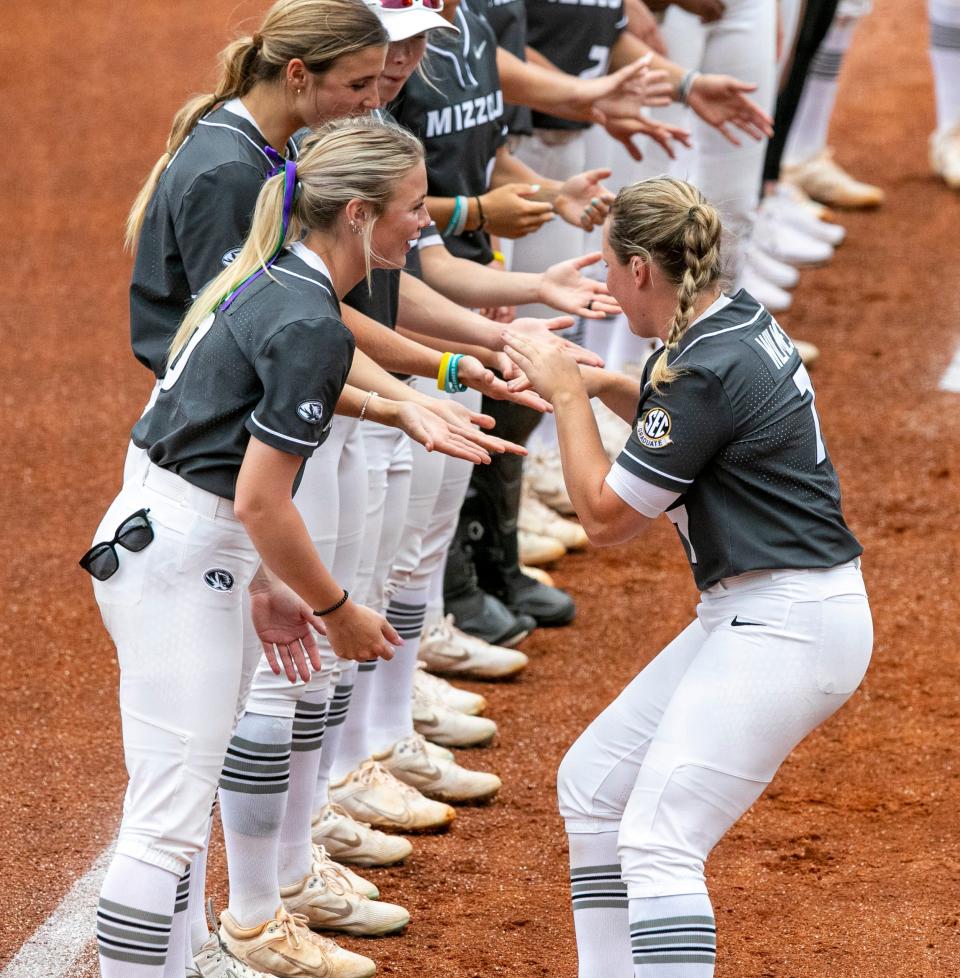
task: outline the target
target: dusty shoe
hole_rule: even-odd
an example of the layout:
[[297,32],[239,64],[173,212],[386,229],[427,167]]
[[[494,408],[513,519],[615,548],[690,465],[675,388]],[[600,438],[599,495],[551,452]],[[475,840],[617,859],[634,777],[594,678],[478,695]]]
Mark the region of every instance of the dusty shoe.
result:
[[[556,511],[539,500],[529,489],[522,495],[518,519],[518,527],[521,533],[520,542],[520,554],[522,563],[536,566],[538,562],[528,559],[528,554],[524,546],[524,532],[553,539],[559,542],[565,550],[582,550],[588,545],[587,533],[579,523],[562,517]],[[623,424],[624,434],[617,451],[621,450],[629,437],[630,429],[628,425]]]
[[429,796],[450,802],[465,803],[479,803],[492,799],[500,790],[502,783],[497,776],[486,772],[471,771],[458,765],[452,758],[431,756],[423,737],[415,735],[396,742],[390,750],[380,755],[375,755],[375,760],[401,780]]
[[366,821],[378,828],[404,832],[433,832],[446,830],[455,818],[455,812],[450,806],[431,800],[396,777],[375,761],[366,761],[340,781],[330,784],[330,801],[340,806],[356,819]]
[[415,684],[412,703],[413,721],[415,730],[429,740],[447,747],[467,748],[485,746],[491,742],[497,731],[497,724],[489,719],[464,714],[431,696]]
[[[521,561],[525,564],[532,566],[540,566],[552,563],[563,557],[568,550],[561,541],[554,537],[532,531],[518,524],[518,542]],[[556,512],[541,504],[537,504],[557,516]],[[523,519],[521,510],[521,520]]]
[[796,185],[809,197],[827,206],[850,209],[863,209],[875,207],[881,204],[885,197],[884,191],[879,187],[858,181],[836,163],[831,149],[826,148],[818,155],[803,163],[782,167],[782,179]]
[[792,340],[804,365],[808,367],[812,366],[819,358],[820,354],[819,348],[810,342],[801,340]]
[[524,669],[529,661],[527,656],[521,652],[488,643],[478,638],[468,635],[454,626],[452,615],[428,622],[422,634],[419,657],[428,669],[437,673],[476,679],[495,680],[510,678]]
[[939,130],[933,133],[930,138],[930,158],[933,171],[944,180],[951,189],[960,190],[960,123],[949,129]]
[[369,899],[374,900],[379,899],[379,889],[372,883],[350,869],[331,858],[324,845],[315,843],[312,845],[313,865],[312,872],[319,875],[325,872],[332,872],[339,875],[343,881],[352,891]]
[[555,582],[553,577],[541,567],[533,567],[521,564],[520,570],[525,576],[530,577],[542,585],[549,587],[556,587]]
[[563,515],[573,515],[575,511],[566,489],[558,449],[533,453],[524,462],[524,475],[527,486],[541,501]]
[[297,883],[280,889],[284,905],[289,913],[305,917],[311,929],[332,930],[355,936],[381,936],[402,930],[409,922],[409,913],[400,906],[368,898],[352,890],[344,876],[326,863],[316,862],[314,872]]
[[[604,450],[610,460],[615,460],[623,449],[631,433],[631,425],[621,418],[598,399],[594,398],[591,402]],[[567,543],[569,549],[579,549],[587,544],[587,537],[580,524],[576,524],[583,534],[583,544],[579,547],[574,547]]]
[[328,855],[335,857],[338,862],[368,867],[379,867],[393,865],[401,862],[409,856],[413,848],[409,841],[401,837],[387,834],[371,827],[368,823],[353,819],[340,805],[328,804],[314,818],[312,824],[313,843],[318,847],[324,847]]
[[427,671],[425,665],[422,661],[418,661],[414,682],[415,689],[420,689],[431,698],[439,700],[462,713],[473,716],[479,716],[486,710],[487,702],[483,696],[460,688],[453,685],[446,680]]
[[222,912],[220,920],[220,937],[231,953],[244,964],[280,978],[369,978],[376,973],[376,965],[372,960],[339,947],[334,941],[310,933],[305,917],[291,915],[281,905],[274,919],[250,928],[241,928],[227,911]]
[[186,978],[272,978],[268,974],[258,971],[236,958],[223,943],[219,935],[214,933],[194,957],[194,966],[186,971]]

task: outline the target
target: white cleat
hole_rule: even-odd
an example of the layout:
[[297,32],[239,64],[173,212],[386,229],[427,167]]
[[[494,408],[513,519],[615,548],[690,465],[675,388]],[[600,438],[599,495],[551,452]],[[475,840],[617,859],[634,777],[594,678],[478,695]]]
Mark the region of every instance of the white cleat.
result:
[[755,244],[751,243],[746,247],[745,258],[745,265],[750,268],[761,278],[784,290],[790,290],[796,287],[800,278],[800,273],[794,266],[779,261],[766,253]]
[[339,875],[343,881],[352,891],[369,899],[374,900],[379,899],[379,889],[372,883],[350,869],[331,858],[324,845],[313,843],[312,848],[313,865],[312,872],[316,874],[331,872]]
[[792,340],[803,363],[807,367],[811,367],[820,357],[820,349],[812,343],[802,340]]
[[450,806],[430,799],[392,774],[374,760],[368,760],[338,782],[331,783],[329,789],[331,802],[340,806],[356,819],[365,821],[378,828],[404,832],[434,832],[446,830],[456,817],[456,813]]
[[789,293],[758,275],[750,265],[746,265],[742,272],[739,285],[745,290],[771,313],[775,314],[789,309],[792,303],[792,297]]
[[[556,511],[541,501],[529,488],[529,482],[522,493],[517,525],[520,531],[558,541],[564,550],[580,550],[585,549],[589,541],[586,533],[580,523],[562,517]],[[529,559],[526,551],[521,544],[522,562],[536,566],[538,562]],[[621,449],[625,443],[629,434],[629,426],[625,426],[628,432],[620,444]]]
[[234,956],[215,932],[194,957],[194,966],[186,971],[186,978],[272,978],[272,976],[252,968]]
[[496,722],[486,718],[464,714],[428,694],[415,684],[412,703],[413,721],[415,730],[429,740],[446,747],[468,748],[486,746],[492,741],[497,732]]
[[399,836],[389,835],[371,827],[368,823],[356,820],[337,804],[327,804],[314,818],[312,824],[313,843],[318,847],[324,847],[328,855],[335,856],[339,863],[350,863],[365,867],[380,867],[394,865],[401,862],[411,854],[413,847],[409,841]]
[[778,189],[775,193],[765,198],[761,204],[761,210],[769,213],[774,220],[791,226],[808,236],[827,243],[836,249],[846,238],[846,229],[839,224],[823,221],[814,216],[807,208],[795,202],[788,189]]
[[521,652],[490,644],[480,639],[466,634],[453,625],[453,615],[426,623],[422,636],[419,651],[419,658],[429,670],[437,673],[474,679],[495,680],[510,678],[523,670],[529,663],[528,657]]
[[[596,419],[603,447],[608,458],[612,461],[616,459],[623,449],[631,433],[631,426],[596,397],[591,402],[591,406]],[[584,540],[587,541],[586,532],[583,531]]]
[[779,261],[797,266],[820,265],[830,261],[833,256],[834,248],[829,243],[813,237],[780,219],[768,209],[761,208],[754,226],[753,242],[762,250]]
[[339,947],[334,941],[311,933],[304,917],[291,915],[281,905],[273,919],[249,928],[242,928],[226,910],[220,917],[220,936],[225,945],[236,958],[251,967],[255,967],[279,978],[370,978],[376,973],[376,965],[371,959]]
[[941,177],[951,189],[960,190],[960,123],[950,128],[936,131],[930,136],[930,160],[934,173]]
[[312,929],[337,931],[354,936],[375,937],[397,932],[408,926],[410,915],[403,907],[369,898],[354,891],[344,876],[328,863],[316,862],[311,874],[294,884],[279,888],[284,906],[290,914],[304,916]]
[[827,148],[817,155],[803,163],[782,166],[782,179],[797,186],[809,197],[827,206],[850,209],[862,209],[876,207],[883,202],[885,195],[881,188],[857,180],[836,163],[831,149]]
[[[555,562],[566,554],[567,549],[562,542],[554,537],[531,531],[518,524],[518,543],[521,562],[531,566],[539,566]],[[555,511],[543,506],[556,516]]]
[[487,706],[487,702],[483,696],[455,686],[439,676],[435,676],[428,672],[424,663],[418,661],[414,682],[415,689],[420,688],[431,698],[439,700],[454,709],[462,713],[473,716],[479,716],[484,712]]
[[563,515],[574,515],[575,511],[564,482],[560,457],[558,449],[550,449],[531,454],[524,462],[524,478],[529,488],[547,505]]
[[448,802],[475,804],[491,800],[499,791],[503,783],[496,775],[486,772],[471,771],[460,766],[453,760],[452,753],[449,757],[430,752],[422,736],[415,734],[396,743],[387,751],[374,758],[399,779],[426,795]]

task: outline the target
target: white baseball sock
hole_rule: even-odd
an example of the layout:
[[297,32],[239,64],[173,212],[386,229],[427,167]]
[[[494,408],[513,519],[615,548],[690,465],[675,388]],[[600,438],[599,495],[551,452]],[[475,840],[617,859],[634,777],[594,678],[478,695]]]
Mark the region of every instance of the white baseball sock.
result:
[[617,853],[618,828],[600,833],[568,833],[570,863],[571,892],[578,957],[578,978],[633,978],[628,920],[627,890],[620,876],[620,865]]
[[929,0],[930,38],[930,55],[935,85],[938,129],[943,130],[951,128],[960,122],[960,2],[956,0]]
[[[113,857],[101,890],[97,913],[97,933],[101,978],[162,978],[168,953],[174,910],[180,878],[178,874],[125,855],[118,854]],[[183,960],[182,955],[177,962],[182,976]]]
[[289,719],[246,713],[240,721],[228,747],[220,785],[220,805],[227,856],[229,885],[229,911],[241,927],[253,927],[273,917],[281,903],[278,881],[278,862],[281,827],[287,798],[290,766],[292,724]]
[[311,823],[317,776],[321,758],[328,697],[328,688],[308,692],[298,701],[294,720],[290,769],[290,783],[281,831],[279,857],[279,880],[281,887],[297,883],[311,873],[312,861]]
[[634,978],[713,978],[716,953],[716,930],[712,907],[708,896],[704,892],[663,897],[631,898],[629,902],[630,930],[634,964]]
[[802,163],[815,157],[826,147],[830,122],[836,99],[839,76],[844,56],[851,43],[859,19],[846,17],[835,19],[812,61],[797,110],[786,141],[783,157],[784,166]]
[[356,662],[341,661],[339,665],[339,678],[337,678],[329,701],[323,747],[318,770],[314,799],[314,813],[318,812],[329,802],[329,786],[332,771],[339,753],[345,720],[349,712],[356,674]]
[[372,687],[369,733],[369,742],[374,754],[382,753],[390,749],[396,742],[412,735],[413,729],[411,702],[419,648],[426,611],[426,588],[402,590],[391,599],[385,615],[405,643],[396,649],[393,660],[379,662]]
[[369,742],[370,702],[372,694],[375,673],[378,667],[378,661],[357,663],[353,688],[349,703],[349,708],[345,715],[336,756],[332,759],[331,778],[334,782],[340,780],[358,767],[371,756],[372,750]]

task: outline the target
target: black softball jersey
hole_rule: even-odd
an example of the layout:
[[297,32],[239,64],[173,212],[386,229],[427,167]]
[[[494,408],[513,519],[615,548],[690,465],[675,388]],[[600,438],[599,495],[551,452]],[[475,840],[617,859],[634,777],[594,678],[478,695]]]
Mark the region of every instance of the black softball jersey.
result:
[[250,283],[229,305],[208,316],[163,375],[153,403],[134,428],[132,441],[147,452],[152,462],[221,497],[234,499],[238,473],[251,436],[274,448],[307,459],[326,440],[335,407],[345,385],[355,349],[354,337],[341,321],[339,304],[323,262],[300,242],[280,255],[267,273]]
[[[597,78],[607,73],[612,49],[627,25],[622,0],[526,0],[528,44],[564,72],[584,78]],[[533,124],[536,128],[573,130],[589,128],[590,123],[568,120],[534,111]]]
[[792,341],[768,312],[742,289],[730,299],[724,296],[686,331],[668,360],[679,376],[656,392],[647,382],[656,354],[645,367],[642,391],[631,435],[606,482],[627,503],[651,518],[664,510],[677,529],[701,591],[725,578],[755,570],[828,568],[851,560],[863,551],[844,521],[838,477],[824,443],[810,378]]
[[[237,255],[248,233],[259,191],[274,164],[267,155],[267,141],[238,99],[214,110],[197,123],[162,174],[147,209],[139,240],[130,290],[130,326],[133,351],[138,360],[160,377],[164,373],[169,345],[194,296]],[[292,139],[286,148],[289,156],[296,157],[296,146]]]
[[[474,0],[475,9],[486,17],[497,38],[498,45],[521,60],[526,60],[527,34],[525,0]],[[509,102],[505,105],[503,121],[511,135],[530,135],[532,131],[532,112],[527,106],[517,105]]]
[[[422,67],[425,78],[419,72],[412,75],[389,110],[396,120],[419,137],[425,145],[428,176],[428,194],[439,197],[476,196],[487,192],[497,150],[505,141],[504,106],[496,62],[496,38],[488,22],[462,1],[455,18],[460,35],[444,32],[429,43]],[[449,249],[454,255],[487,264],[493,259],[489,239],[484,231],[470,231],[445,239]]]

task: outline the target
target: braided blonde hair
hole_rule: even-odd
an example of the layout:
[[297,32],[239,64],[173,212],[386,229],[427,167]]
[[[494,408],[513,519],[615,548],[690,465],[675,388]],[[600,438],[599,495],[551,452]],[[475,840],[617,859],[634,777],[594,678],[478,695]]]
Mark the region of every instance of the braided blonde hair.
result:
[[134,202],[126,222],[125,245],[130,251],[136,246],[148,204],[167,165],[200,119],[221,103],[246,95],[258,82],[273,82],[281,80],[289,62],[297,57],[313,75],[323,75],[341,57],[375,46],[385,46],[389,38],[375,13],[363,0],[276,0],[267,13],[258,32],[233,41],[219,53],[220,74],[215,92],[191,98],[175,115],[164,153],[156,163]]
[[689,326],[698,296],[721,279],[721,222],[716,210],[693,185],[671,177],[657,177],[632,184],[621,189],[612,206],[608,241],[620,264],[627,264],[631,257],[638,256],[645,262],[654,262],[677,289],[677,305],[664,348],[651,371],[650,382],[655,391],[678,375],[667,363],[668,355],[677,345]]

